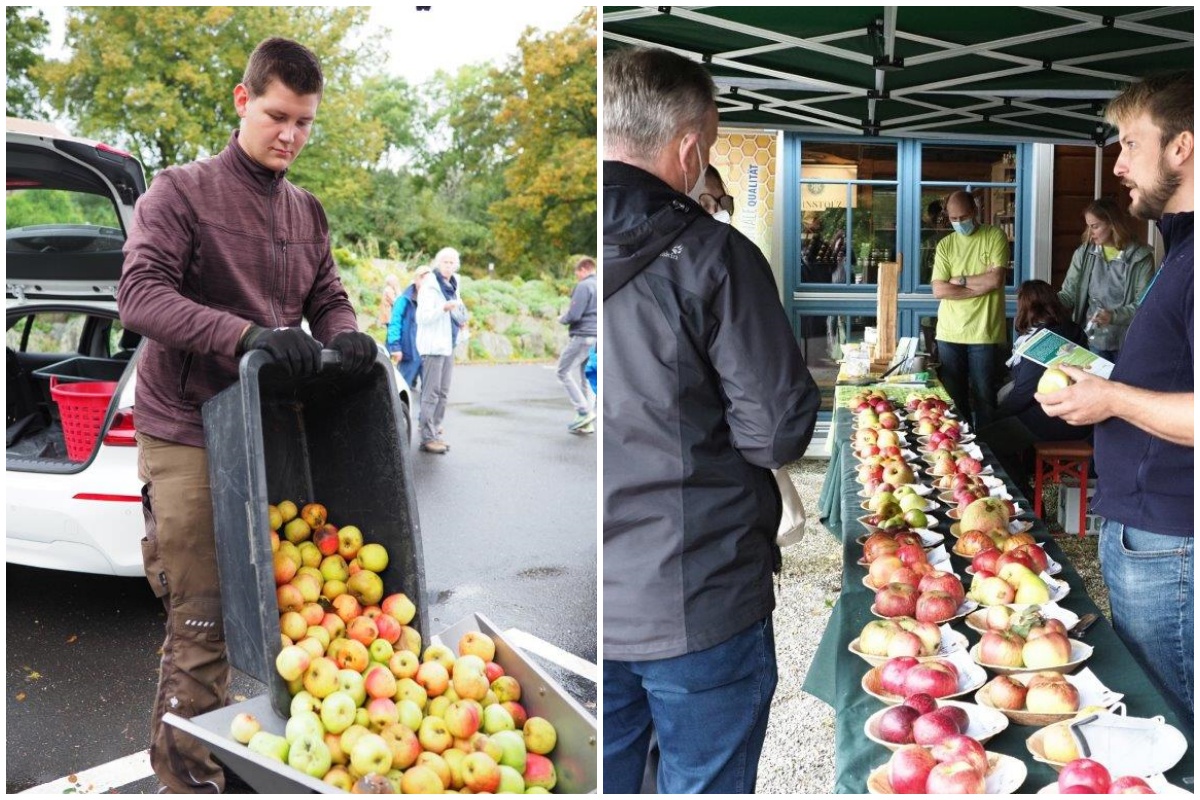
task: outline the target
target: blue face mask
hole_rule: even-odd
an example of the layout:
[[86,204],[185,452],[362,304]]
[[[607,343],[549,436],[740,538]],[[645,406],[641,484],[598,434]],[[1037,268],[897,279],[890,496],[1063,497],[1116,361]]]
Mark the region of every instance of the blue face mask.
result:
[[952,222],[952,226],[955,232],[965,236],[970,235],[974,230],[976,226],[974,220],[970,219],[966,219],[968,220]]

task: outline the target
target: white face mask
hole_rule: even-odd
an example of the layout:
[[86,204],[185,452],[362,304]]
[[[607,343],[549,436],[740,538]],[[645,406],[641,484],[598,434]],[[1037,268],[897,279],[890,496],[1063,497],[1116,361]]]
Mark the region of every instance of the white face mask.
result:
[[[698,203],[700,195],[704,193],[705,186],[704,175],[704,163],[697,143],[693,142],[698,156],[699,170],[695,183],[686,193],[692,200]],[[684,172],[685,186],[687,181],[687,171],[685,165]]]
[[729,212],[723,209],[720,210],[712,215],[713,219],[726,224],[731,224],[731,216]]

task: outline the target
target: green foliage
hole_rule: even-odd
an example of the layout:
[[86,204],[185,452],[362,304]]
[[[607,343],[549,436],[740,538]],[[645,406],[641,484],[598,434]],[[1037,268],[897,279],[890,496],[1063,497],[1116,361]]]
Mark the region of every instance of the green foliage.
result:
[[46,115],[41,111],[38,88],[29,77],[29,70],[44,61],[41,51],[49,39],[49,24],[39,9],[27,7],[6,6],[6,115],[31,119],[43,119]]

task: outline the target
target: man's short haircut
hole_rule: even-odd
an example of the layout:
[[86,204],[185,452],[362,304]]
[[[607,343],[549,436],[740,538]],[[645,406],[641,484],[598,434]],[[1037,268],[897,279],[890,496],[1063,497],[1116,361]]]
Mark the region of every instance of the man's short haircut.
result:
[[575,270],[582,270],[595,271],[596,267],[595,261],[590,257],[585,256],[578,260],[575,266]]
[[1105,118],[1109,123],[1119,127],[1145,112],[1162,133],[1160,146],[1165,146],[1184,131],[1193,132],[1194,100],[1194,70],[1155,74],[1129,86],[1110,102],[1106,109]]
[[322,94],[324,85],[323,73],[317,56],[308,48],[294,41],[278,37],[271,37],[260,42],[250,56],[241,81],[253,97],[265,94],[271,81],[276,79],[297,95]]
[[978,205],[973,194],[965,190],[957,190],[949,195],[946,202],[946,212],[952,203],[958,203],[967,204],[969,212],[978,213]]
[[651,160],[682,131],[701,128],[707,115],[714,107],[715,86],[709,73],[699,64],[665,50],[650,48],[628,48],[604,57],[604,134],[606,144],[635,157]]

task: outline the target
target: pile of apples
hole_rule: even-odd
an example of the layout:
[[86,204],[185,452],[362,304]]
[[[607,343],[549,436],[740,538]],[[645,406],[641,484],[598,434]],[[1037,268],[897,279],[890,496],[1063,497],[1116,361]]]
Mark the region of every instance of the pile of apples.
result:
[[977,648],[977,660],[983,666],[1013,669],[1046,670],[1065,665],[1070,662],[1071,644],[1066,634],[1053,631],[1030,632],[1028,638],[1010,630],[988,631],[983,634]]
[[1038,573],[1021,563],[1009,563],[999,569],[998,573],[994,574],[982,569],[976,570],[967,596],[984,606],[1015,604],[1042,604],[1050,601],[1050,590],[1048,584]]
[[948,697],[958,692],[959,676],[957,668],[950,661],[938,660],[919,661],[916,657],[903,656],[891,658],[881,666],[877,667],[880,687],[888,694],[906,699],[917,694],[926,694],[936,698]]
[[876,486],[871,496],[865,501],[866,509],[873,514],[866,520],[882,530],[890,530],[924,528],[928,527],[928,519],[924,511],[927,501],[919,494],[911,484],[903,484],[892,490],[888,488],[891,484],[883,483]]
[[928,748],[917,744],[903,746],[894,752],[887,765],[888,777],[892,792],[900,794],[984,794],[985,780],[989,770],[989,758],[981,743],[968,736],[957,733]]
[[907,615],[894,619],[874,620],[867,623],[858,637],[858,650],[866,655],[888,657],[909,656],[913,657],[932,656],[940,651],[942,640],[942,634],[938,625],[930,622],[923,622]]
[[910,696],[902,703],[886,709],[880,717],[877,726],[879,738],[893,744],[915,744],[925,746],[938,745],[951,737],[965,734],[969,724],[967,712],[960,707],[951,705],[939,706],[932,696],[923,693]]
[[1079,710],[1079,691],[1059,672],[1047,671],[1029,675],[1013,676],[1000,675],[993,679],[980,690],[980,694],[992,707],[1003,710],[1024,711],[1041,714],[1073,714]]
[[[904,617],[915,617],[918,621],[928,623],[942,623],[954,618],[965,597],[961,581],[952,573],[935,570],[917,578],[911,569],[903,566],[890,572],[886,577],[887,583],[876,591],[873,609],[878,615],[889,618]],[[886,562],[884,557],[871,564],[872,572],[878,564]]]
[[338,528],[327,522],[326,508],[313,502],[299,509],[290,500],[269,507],[282,644],[275,666],[293,698],[284,737],[268,733],[250,713],[239,713],[231,722],[230,736],[253,750],[343,790],[358,793],[440,793],[447,791],[522,793],[550,792],[556,784],[556,769],[548,756],[557,744],[557,732],[549,720],[529,716],[520,702],[523,688],[495,662],[495,642],[483,632],[470,631],[459,641],[457,654],[445,645],[431,644],[423,650],[420,633],[409,625],[417,608],[402,592],[385,596],[381,572],[387,568],[388,555],[383,545],[364,543],[361,531],[351,524]]
[[1097,761],[1085,758],[1078,758],[1067,763],[1059,773],[1057,784],[1059,794],[1154,794],[1155,792],[1144,779],[1136,776],[1123,776],[1113,779],[1108,769]]
[[1068,630],[1061,620],[1048,616],[1037,606],[1030,606],[1018,610],[1004,605],[990,607],[980,613],[981,626],[989,631],[1012,631],[1025,638],[1035,638],[1050,632],[1068,635]]

